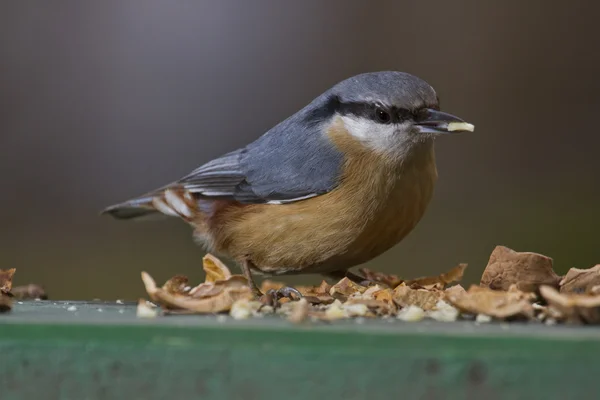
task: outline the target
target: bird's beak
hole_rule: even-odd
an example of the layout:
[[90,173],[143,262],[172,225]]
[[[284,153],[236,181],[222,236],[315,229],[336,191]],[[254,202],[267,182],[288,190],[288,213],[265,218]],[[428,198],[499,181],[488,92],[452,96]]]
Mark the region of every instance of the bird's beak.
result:
[[450,114],[432,109],[426,109],[419,119],[419,120],[415,122],[415,126],[420,133],[439,134],[459,132],[474,132],[474,125],[466,122],[460,118]]

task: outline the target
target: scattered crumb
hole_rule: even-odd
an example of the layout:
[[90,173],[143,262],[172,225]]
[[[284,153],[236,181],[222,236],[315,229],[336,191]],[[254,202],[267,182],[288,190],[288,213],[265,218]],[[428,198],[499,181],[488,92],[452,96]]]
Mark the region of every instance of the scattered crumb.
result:
[[483,314],[477,314],[476,319],[475,318],[476,323],[488,323],[492,321],[492,319],[490,316]]
[[144,300],[145,299],[139,299],[136,314],[137,318],[155,318],[158,316],[158,312],[156,307],[153,307],[147,304],[149,303]]
[[439,300],[436,304],[435,309],[428,311],[426,315],[430,318],[442,322],[449,322],[456,321],[459,315],[459,311],[454,307],[442,300]]
[[288,321],[295,323],[299,323],[303,322],[307,318],[309,314],[310,306],[308,302],[305,298],[301,298],[300,300],[295,302],[291,303],[293,305],[290,313],[288,317]]
[[425,312],[422,308],[412,305],[403,308],[397,313],[397,318],[401,320],[410,322],[419,321],[425,318]]
[[358,317],[358,316],[362,317],[366,315],[369,311],[369,309],[367,305],[362,303],[355,303],[349,304],[347,303],[342,305],[342,307],[350,317]]
[[327,309],[325,312],[325,318],[329,320],[334,320],[347,318],[348,317],[348,313],[342,307],[342,303],[338,300],[336,299]]
[[254,315],[258,314],[258,310],[262,307],[262,303],[255,301],[251,301],[247,299],[242,299],[235,302],[232,306],[230,312],[230,316],[236,320],[249,318]]

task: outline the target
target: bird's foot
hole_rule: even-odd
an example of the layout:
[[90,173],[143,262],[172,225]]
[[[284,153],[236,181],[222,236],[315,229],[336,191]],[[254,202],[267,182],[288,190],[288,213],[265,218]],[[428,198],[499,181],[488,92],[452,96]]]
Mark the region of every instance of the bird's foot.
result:
[[264,305],[268,305],[276,309],[279,305],[279,300],[283,298],[287,298],[292,301],[296,301],[302,298],[303,296],[298,290],[292,287],[283,287],[277,290],[273,289],[269,289],[265,294],[260,296],[259,299]]
[[293,301],[301,299],[303,296],[300,291],[292,287],[285,286],[287,287],[283,287],[276,290],[272,289],[270,291],[274,292],[275,297],[279,300],[279,299],[283,298],[287,298]]

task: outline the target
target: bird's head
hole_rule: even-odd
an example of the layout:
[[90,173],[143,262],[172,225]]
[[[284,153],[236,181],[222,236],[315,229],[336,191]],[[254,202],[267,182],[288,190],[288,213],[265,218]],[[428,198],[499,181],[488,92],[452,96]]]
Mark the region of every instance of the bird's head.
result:
[[361,74],[342,81],[320,96],[321,101],[317,102],[318,109],[312,114],[316,117],[327,117],[330,121],[341,120],[347,133],[375,152],[401,155],[423,143],[431,143],[436,136],[458,132],[473,131],[475,127],[456,116],[440,111],[438,97],[434,89],[423,80],[407,73],[390,71]]

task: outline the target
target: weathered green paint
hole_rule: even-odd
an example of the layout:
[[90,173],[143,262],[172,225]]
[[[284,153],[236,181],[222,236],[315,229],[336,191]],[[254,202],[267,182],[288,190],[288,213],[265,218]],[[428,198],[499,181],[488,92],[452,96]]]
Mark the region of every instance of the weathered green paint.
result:
[[135,319],[133,305],[77,304],[78,312],[66,311],[64,303],[41,302],[17,305],[12,314],[0,316],[0,399],[165,399],[170,398],[203,399],[399,399],[598,399],[599,395],[598,373],[600,369],[600,328],[489,324],[477,326],[473,322],[450,323],[355,322],[294,326],[278,318],[220,322],[214,317],[181,316],[146,320]]

